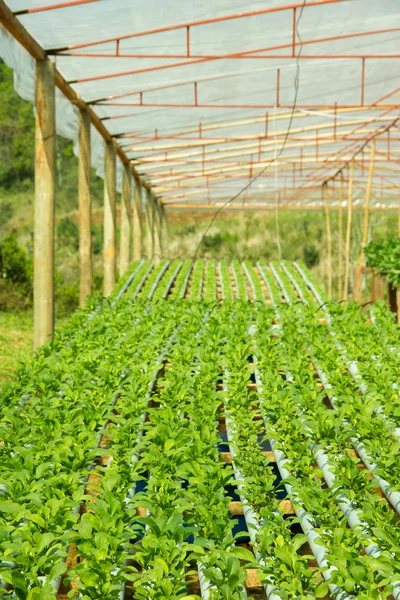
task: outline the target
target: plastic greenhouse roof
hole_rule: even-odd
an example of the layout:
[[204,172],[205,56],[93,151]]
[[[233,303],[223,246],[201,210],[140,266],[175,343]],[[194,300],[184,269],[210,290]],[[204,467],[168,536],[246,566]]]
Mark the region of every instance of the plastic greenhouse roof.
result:
[[[291,5],[284,1],[192,0],[7,0],[6,5],[56,64],[57,69],[84,101],[88,103],[162,202],[174,207],[221,205],[247,186],[246,190],[232,202],[232,206],[288,205],[321,205],[322,183],[329,181],[329,198],[333,205],[339,203],[342,180],[345,200],[350,165],[354,157],[354,205],[364,203],[371,151],[371,140],[376,139],[371,204],[377,206],[397,205],[400,182],[400,112],[400,2],[396,0],[308,0]],[[34,59],[2,28],[0,32],[0,55],[15,71],[15,86],[21,96],[34,101]],[[78,141],[77,109],[57,91],[57,129],[60,134]],[[103,162],[103,140],[95,130],[92,137],[93,164],[102,176]]]

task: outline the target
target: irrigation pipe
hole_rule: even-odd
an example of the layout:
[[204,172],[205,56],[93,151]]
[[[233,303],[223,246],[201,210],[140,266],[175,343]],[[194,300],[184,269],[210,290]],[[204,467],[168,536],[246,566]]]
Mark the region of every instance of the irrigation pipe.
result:
[[[378,557],[381,555],[381,548],[370,540],[368,530],[368,525],[360,517],[360,511],[356,509],[350,500],[346,497],[345,493],[341,493],[336,499],[338,505],[343,514],[346,518],[351,528],[361,528],[363,533],[368,537],[368,546],[364,549],[368,555]],[[320,469],[322,470],[325,481],[329,488],[335,488],[335,476],[333,472],[334,466],[329,461],[327,454],[321,449],[316,449],[318,445],[313,442],[311,437],[309,428],[307,427],[304,419],[300,419],[306,435],[311,441],[310,448],[314,455]],[[392,584],[394,588],[393,596],[396,600],[400,600],[400,580],[395,580]],[[286,377],[288,381],[293,381],[293,377],[291,373],[286,373]],[[281,319],[278,310],[275,308],[277,317],[281,323]]]

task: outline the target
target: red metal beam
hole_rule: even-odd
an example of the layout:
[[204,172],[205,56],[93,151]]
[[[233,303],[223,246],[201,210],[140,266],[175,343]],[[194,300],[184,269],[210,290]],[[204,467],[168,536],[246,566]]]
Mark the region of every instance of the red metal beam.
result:
[[[52,49],[47,52],[53,53],[82,48],[114,42],[127,39],[182,29],[204,25],[249,17],[257,16],[270,13],[280,12],[297,8],[302,8],[304,3],[300,2],[294,4],[283,6],[262,9],[254,11],[248,11],[224,16],[192,21],[184,23],[156,28],[130,34],[108,38],[77,44],[69,45],[64,47]],[[319,6],[338,2],[342,2],[345,0],[316,0],[307,2],[304,6],[307,8],[315,6]]]
[[[185,108],[194,109],[249,109],[253,110],[266,109],[272,109],[276,106],[274,104],[256,105],[213,104],[198,104],[194,103],[190,104],[184,104],[150,103],[143,102],[136,104],[107,104],[107,106],[125,106],[141,108],[177,108],[181,109]],[[332,109],[335,107],[335,103],[328,105],[297,105],[297,108],[302,109]],[[137,116],[138,112],[134,113],[128,113],[121,115],[113,115],[101,118],[102,121],[119,119],[128,117]],[[366,105],[358,105],[336,105],[342,108],[353,108],[356,110]],[[292,105],[279,105],[279,108],[290,109]],[[398,103],[390,106],[392,110],[399,107]],[[119,137],[121,134],[118,134],[112,137]],[[100,104],[97,106],[104,106],[106,105]]]
[[96,2],[100,0],[70,0],[62,3],[45,6],[37,7],[30,8],[13,11],[14,16],[18,16],[35,13],[54,10],[58,9],[71,7]]
[[[246,52],[224,55],[220,55],[212,57],[203,57],[192,60],[186,60],[170,64],[158,65],[141,69],[136,69],[132,70],[93,76],[69,81],[69,84],[83,83],[113,78],[117,78],[139,74],[171,69],[191,65],[229,59],[241,59],[252,53],[261,51],[263,50],[254,50]],[[351,55],[347,54],[341,55],[321,54],[315,55],[303,55],[298,57],[299,60],[362,60],[365,66],[365,59],[400,59],[400,54],[371,55],[365,54],[355,54]],[[292,56],[282,55],[272,55],[261,57],[266,59],[293,60]],[[278,90],[279,88],[280,68],[278,71],[277,75],[278,81]],[[241,76],[241,74],[234,76]]]
[[[322,165],[313,170],[309,175],[310,176],[309,181],[322,182],[332,180],[332,177],[327,177],[325,173],[330,167],[328,162],[329,158],[336,157],[340,159],[340,155],[346,154],[353,149],[355,150],[354,152],[354,156],[361,152],[368,142],[376,137],[376,136],[386,132],[390,127],[394,126],[397,121],[400,117],[400,115],[393,120],[393,122],[383,128],[378,128],[374,133],[370,134],[366,140],[360,148],[356,148],[354,149],[355,144],[354,142],[343,148],[331,154],[324,162],[325,166]],[[307,193],[307,189],[306,184],[302,184],[298,190],[301,196]],[[356,133],[358,129],[362,128],[365,125],[361,124],[353,130],[352,134]],[[399,87],[390,94],[392,95],[398,92],[400,89]],[[383,113],[382,117],[393,109],[389,109]],[[380,98],[375,104],[382,100]],[[343,164],[342,169],[347,165]],[[325,172],[321,173],[325,168]],[[383,99],[387,97],[386,95]]]
[[[268,58],[293,59],[290,55],[278,55],[263,56],[255,53],[284,48],[289,48],[290,44],[283,44],[285,45],[275,46],[237,53],[233,55],[210,55],[204,56],[190,55],[193,57],[203,60],[235,59],[258,58]],[[381,55],[369,54],[354,54],[350,55],[303,55],[301,58],[305,60],[326,58],[333,59],[348,59],[352,60],[359,59],[374,59],[381,58],[383,59],[400,58],[400,54]],[[323,42],[340,39],[394,32],[400,31],[400,28],[393,28],[359,33],[321,38],[314,40],[304,40],[303,45]],[[97,102],[105,102],[143,93],[143,90],[137,90],[117,95],[113,95],[92,101],[93,104]],[[146,89],[146,92],[153,91],[157,91],[194,84],[191,82],[182,82],[180,83],[172,84],[150,88]],[[167,58],[187,58],[187,55],[126,55],[130,57]],[[203,82],[212,81],[228,77],[232,77],[236,75],[221,75],[204,79]],[[110,57],[111,55],[106,53],[95,55],[98,56]],[[84,54],[72,54],[75,56],[87,56]],[[185,64],[190,64],[187,60]]]

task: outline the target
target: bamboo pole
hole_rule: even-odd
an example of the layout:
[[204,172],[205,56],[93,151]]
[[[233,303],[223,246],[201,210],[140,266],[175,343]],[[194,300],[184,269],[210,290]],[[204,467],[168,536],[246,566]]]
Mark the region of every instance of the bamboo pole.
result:
[[80,276],[80,307],[84,306],[87,297],[92,294],[92,245],[91,184],[91,162],[90,129],[91,125],[90,118],[88,111],[84,109],[79,109],[79,159],[78,184],[79,206],[79,254]]
[[150,191],[146,190],[146,219],[145,242],[145,254],[146,258],[152,260],[153,258],[153,227],[154,209],[152,199],[152,195]]
[[398,237],[400,237],[400,206],[399,204],[398,213]]
[[158,263],[162,257],[161,236],[161,209],[159,200],[153,196],[153,254],[155,262]]
[[142,187],[139,179],[135,177],[134,182],[134,200],[132,204],[132,213],[133,235],[133,260],[137,260],[141,259],[142,255],[142,231],[141,226],[142,204]]
[[[225,163],[229,162],[230,165],[248,164],[248,161],[240,160],[242,161],[226,160],[238,157],[243,158],[244,156],[252,154],[251,150],[256,150],[264,155],[271,153],[273,157],[275,156],[276,146],[268,143],[257,143],[243,145],[238,151],[233,151],[235,147],[229,148],[229,151],[222,148],[206,153],[194,153],[200,158],[194,158],[174,160],[175,159],[165,157],[159,160],[144,160],[140,163],[145,167],[147,173],[154,172],[158,175],[162,175],[169,172],[170,167],[197,165],[203,165],[203,163]],[[315,135],[313,141],[293,143],[287,143],[284,149],[302,149],[306,147],[315,147]],[[303,161],[307,164],[309,162],[317,162],[315,151],[302,154]],[[291,163],[290,159],[298,159],[292,162],[298,162],[299,156],[298,152],[284,155],[285,162]],[[333,138],[329,139],[318,139],[318,145],[332,145]],[[319,151],[318,156],[318,160],[332,155],[332,151],[324,152]],[[387,162],[386,155],[381,154],[377,160],[379,162]],[[189,169],[179,169],[174,172],[181,173],[189,172]],[[350,156],[344,156],[343,160],[349,160]],[[268,156],[263,156],[263,160],[267,160]],[[245,149],[249,149],[248,153],[244,152]],[[312,161],[306,160],[313,157]],[[162,171],[163,167],[166,171]]]
[[161,219],[162,241],[162,250],[163,258],[168,258],[169,254],[169,250],[168,229],[167,212],[164,204],[162,202],[161,207]]
[[121,276],[126,272],[129,267],[130,261],[130,248],[131,226],[131,208],[132,186],[132,172],[129,165],[124,165],[122,190],[121,203],[120,241],[119,271]]
[[348,298],[349,275],[350,263],[350,251],[351,235],[352,213],[352,189],[354,170],[354,160],[352,160],[350,164],[349,180],[348,189],[347,212],[346,242],[345,253],[345,270],[344,291],[343,296],[346,301]]
[[361,301],[362,297],[363,272],[364,260],[364,249],[367,244],[368,238],[369,216],[369,207],[375,156],[375,140],[372,140],[371,145],[371,150],[368,177],[364,207],[363,232],[362,237],[359,264],[354,265],[353,274],[354,272],[353,283],[353,300],[359,302]]
[[105,143],[104,204],[104,245],[103,249],[104,255],[104,285],[103,292],[105,297],[109,296],[113,290],[116,280],[116,153],[114,143],[111,141]]
[[[221,175],[227,173],[239,173],[249,171],[249,161],[238,164],[232,163],[232,166],[210,168],[206,170],[204,169],[193,170],[189,169],[172,171],[167,171],[153,174],[152,182],[155,184],[175,182],[188,179],[192,180]],[[311,159],[303,160],[303,165],[311,165],[312,170],[314,165],[320,165],[324,166],[329,165],[340,165],[344,162],[356,161],[352,155],[333,157],[328,155],[315,159]],[[277,160],[272,156],[254,164],[253,169],[261,169],[267,167],[273,164],[281,167],[286,165],[291,168],[293,164],[298,164],[298,160],[287,161],[283,160]],[[382,165],[380,167],[381,171],[396,173],[398,169],[386,167]]]
[[332,297],[332,247],[331,228],[329,207],[328,188],[326,182],[323,186],[323,191],[325,210],[326,220],[327,242],[328,269],[328,296],[330,300]]
[[[348,107],[328,107],[324,109],[314,109],[307,111],[303,109],[293,112],[291,110],[274,114],[273,112],[268,113],[268,122],[285,120],[289,117],[294,119],[323,116],[332,116],[346,113],[376,111],[376,105],[366,106]],[[215,124],[202,126],[202,132],[219,130],[220,129],[252,125],[259,123],[265,123],[266,119],[265,114],[264,116],[238,121],[217,121]],[[197,134],[199,130],[197,125],[196,127],[179,132],[179,136]],[[394,105],[379,104],[379,109],[385,110],[393,107]],[[123,139],[129,138],[129,134],[122,136]],[[340,120],[336,125],[340,127]]]
[[[218,208],[222,207],[229,197],[224,197],[217,202],[211,203],[205,202],[201,203],[197,202],[163,202],[168,209],[189,210],[195,210],[213,211]],[[250,202],[245,205],[241,202],[235,204],[231,203],[224,208],[224,212],[233,211],[239,212],[248,211],[276,211],[276,204],[268,204],[264,202]],[[322,203],[310,205],[311,204],[280,204],[280,211],[317,211],[322,212],[326,209]],[[369,211],[380,212],[398,211],[397,206],[371,206]],[[363,211],[363,206],[353,206],[351,211]],[[339,206],[330,206],[330,211],[334,210],[338,210]],[[263,200],[264,196],[259,197]]]
[[47,341],[54,331],[54,228],[55,206],[55,69],[54,64],[46,60],[38,60],[36,64],[36,117],[35,140],[35,196],[34,219],[34,346],[35,350]]
[[[217,169],[223,171],[227,168],[236,167],[249,168],[249,160],[243,157],[254,155],[242,153],[240,155],[243,160],[238,161],[234,160],[230,160],[231,156],[209,159],[206,155],[204,162],[201,160],[196,161],[192,168],[175,168],[180,165],[177,163],[168,163],[161,171],[159,165],[155,168],[147,167],[146,170],[150,176],[170,178],[170,176],[185,175],[195,176],[199,174],[203,174],[207,175],[213,171],[205,171],[203,166],[209,169]],[[345,161],[349,161],[353,158],[352,154],[345,155],[338,157],[332,157],[332,152],[320,153],[317,158],[314,152],[302,153],[302,165],[313,165],[331,163],[339,163]],[[299,154],[288,154],[282,159],[276,160],[272,149],[266,153],[264,152],[263,160],[253,161],[253,166],[261,166],[270,161],[282,166],[287,165],[288,170],[299,164]],[[382,170],[396,172],[396,167],[386,167],[387,160],[383,155],[375,159],[375,163],[381,163],[379,166]],[[190,167],[191,162],[181,162],[182,166],[186,167]],[[356,162],[362,163],[356,159]],[[174,167],[174,171],[170,170]]]
[[[219,144],[222,143],[232,143],[233,141],[242,139],[246,141],[252,140],[265,139],[265,135],[250,135],[248,136],[240,136],[237,138],[228,137],[228,138],[202,139],[196,139],[186,142],[181,142],[152,146],[129,146],[129,152],[135,152],[135,153],[151,151],[155,152],[169,150],[175,148],[190,148],[198,146]],[[379,116],[369,120],[362,119],[356,119],[348,121],[341,121],[337,123],[338,130],[337,135],[340,136],[339,127],[351,127],[357,125],[367,126],[373,123],[393,121],[393,116]],[[332,129],[332,123],[324,124],[294,128],[290,131],[291,135],[301,133]],[[274,133],[274,137],[287,137],[287,128]]]
[[364,209],[363,234],[362,241],[361,253],[360,258],[360,264],[363,265],[364,263],[364,248],[366,247],[368,240],[369,216],[369,208],[373,175],[374,168],[375,154],[375,139],[373,139],[371,143],[371,149],[370,160],[366,193]]
[[340,176],[340,192],[339,215],[339,234],[338,257],[338,297],[340,301],[342,294],[342,274],[343,247],[343,171],[341,171]]

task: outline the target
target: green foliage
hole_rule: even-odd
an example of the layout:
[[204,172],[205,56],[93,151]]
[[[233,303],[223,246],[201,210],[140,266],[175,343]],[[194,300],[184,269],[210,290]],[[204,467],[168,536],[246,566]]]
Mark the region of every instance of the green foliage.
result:
[[15,232],[9,232],[0,243],[0,267],[1,277],[22,286],[25,291],[31,292],[31,285],[33,268],[32,264],[32,260],[19,245]]
[[[398,357],[395,351],[399,329],[382,304],[371,308],[372,323],[356,304],[329,305],[329,318],[322,323],[316,307],[311,276],[286,262],[253,268],[251,264],[218,265],[201,260],[194,265],[191,282],[198,301],[149,301],[147,292],[156,285],[164,290],[172,274],[161,264],[137,263],[120,284],[132,277],[131,288],[116,302],[116,295],[102,303],[102,310],[92,314],[99,302],[92,298],[33,360],[21,368],[15,381],[4,388],[0,404],[1,459],[0,488],[0,550],[6,559],[0,566],[0,577],[19,598],[54,598],[58,578],[73,584],[69,598],[116,600],[126,584],[138,599],[198,600],[190,592],[189,578],[199,570],[214,600],[244,600],[246,568],[257,568],[263,581],[283,600],[311,600],[329,595],[326,574],[333,585],[361,600],[388,600],[399,575],[400,539],[395,513],[376,492],[378,477],[383,477],[387,494],[397,489],[400,471],[399,445],[394,436],[399,417]],[[234,493],[242,502],[248,530],[235,535],[231,501]],[[240,301],[215,302],[216,282],[224,289],[231,286],[230,273]],[[320,550],[324,563],[311,569],[307,546],[312,539]],[[298,515],[282,514],[281,500],[285,489]],[[258,271],[271,292],[272,305],[266,304],[261,283],[255,283]],[[64,559],[71,544],[76,547],[77,561],[67,569]],[[363,468],[354,448],[364,450],[372,467]],[[349,527],[348,510],[356,513],[358,522]],[[142,294],[132,302],[132,294],[142,286]],[[277,463],[284,481],[277,485]],[[231,464],[219,453],[229,450]],[[245,535],[249,541],[244,547],[237,541]],[[190,270],[183,264],[183,281]],[[251,290],[256,302],[246,300]],[[283,289],[288,302],[280,302]],[[176,274],[179,261],[170,266]]]
[[310,268],[318,264],[319,262],[319,252],[316,248],[315,245],[311,244],[312,245],[308,245],[304,246],[303,251],[303,256],[304,262],[308,268]]
[[79,249],[79,232],[78,227],[74,221],[69,217],[64,217],[58,222],[57,229],[58,243],[61,247],[66,246],[70,247],[76,251]]
[[0,59],[0,94],[2,100],[0,106],[0,186],[8,188],[15,186],[26,188],[32,185],[33,181],[34,137],[34,115],[32,105],[24,101],[14,92],[12,71]]
[[206,235],[203,240],[203,248],[205,251],[209,251],[212,253],[215,251],[219,250],[224,240],[222,234],[218,233],[217,233],[213,235]]
[[380,240],[372,241],[365,247],[365,253],[368,266],[376,268],[379,273],[390,281],[395,288],[400,284],[400,238],[392,236],[385,240]]

